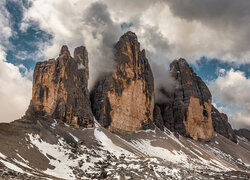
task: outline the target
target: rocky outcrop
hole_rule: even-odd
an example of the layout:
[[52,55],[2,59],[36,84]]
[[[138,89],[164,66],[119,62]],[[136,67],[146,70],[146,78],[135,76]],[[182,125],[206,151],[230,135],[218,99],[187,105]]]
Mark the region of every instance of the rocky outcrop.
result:
[[211,103],[212,99],[211,94],[208,88],[204,82],[194,73],[192,69],[184,59],[174,60],[170,65],[170,71],[173,77],[177,82],[174,92],[168,92],[162,89],[162,94],[165,95],[168,101],[160,104],[163,121],[165,126],[171,130],[176,131],[183,135],[191,137],[194,139],[202,139],[207,140],[213,137],[214,131],[212,123],[211,112],[212,108]]
[[238,136],[246,138],[249,142],[250,140],[250,130],[246,129],[240,129],[238,130],[234,130],[234,133]]
[[157,105],[155,105],[153,113],[153,117],[155,125],[159,128],[159,129],[164,130],[164,124],[163,119],[161,114],[161,110],[159,106]]
[[115,46],[115,57],[116,67],[112,74],[106,76],[98,82],[91,93],[92,110],[94,115],[101,125],[113,132],[117,132],[121,133],[134,131],[147,128],[151,123],[153,119],[154,99],[154,81],[150,66],[146,57],[144,50],[140,51],[140,44],[137,39],[137,36],[132,32],[126,32],[120,39]]
[[223,113],[220,113],[212,104],[212,118],[214,130],[218,133],[229,139],[234,142],[237,143],[237,139],[235,134],[230,124],[229,124],[227,115]]
[[27,118],[28,117],[47,116],[64,121],[77,127],[91,127],[94,125],[93,116],[91,110],[91,105],[89,97],[89,92],[87,88],[88,84],[89,73],[88,66],[88,54],[86,48],[82,46],[75,49],[74,54],[74,58],[72,58],[68,49],[67,46],[62,46],[60,54],[56,61],[54,58],[47,61],[42,62],[38,62],[34,70],[33,80],[32,99],[29,107],[26,113]]

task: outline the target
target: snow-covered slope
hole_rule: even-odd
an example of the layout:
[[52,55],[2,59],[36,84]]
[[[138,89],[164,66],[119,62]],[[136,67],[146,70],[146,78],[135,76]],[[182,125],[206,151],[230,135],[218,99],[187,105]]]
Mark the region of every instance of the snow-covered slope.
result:
[[112,179],[197,179],[211,178],[250,179],[250,145],[248,141],[241,138],[238,144],[234,143],[218,134],[209,142],[200,142],[174,134],[166,129],[164,132],[156,128],[151,130],[140,131],[133,133],[128,133],[121,135],[111,133],[102,127],[96,121],[96,127],[88,129],[76,129],[56,120],[38,120],[34,122],[22,119],[9,124],[0,124],[0,169],[1,177],[7,179],[13,176],[17,179],[44,179],[61,179],[99,179],[103,178]]

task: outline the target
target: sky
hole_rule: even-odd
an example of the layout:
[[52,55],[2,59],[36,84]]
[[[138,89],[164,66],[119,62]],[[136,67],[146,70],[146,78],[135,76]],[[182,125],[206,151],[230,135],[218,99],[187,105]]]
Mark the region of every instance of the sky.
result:
[[146,49],[146,54],[151,64],[155,80],[156,87],[162,85],[170,90],[173,83],[168,73],[169,64],[175,59],[185,58],[197,74],[202,78],[209,88],[213,97],[213,104],[222,112],[226,113],[233,128],[250,128],[250,33],[250,0],[244,0],[184,0],[139,0],[135,1],[119,0],[59,0],[55,1],[49,0],[0,0],[0,122],[8,122],[20,118],[25,112],[30,102],[32,90],[32,74],[36,62],[57,57],[61,46],[67,44],[71,52],[76,47],[82,45],[86,46],[89,54],[90,72],[89,88],[90,90],[101,75],[112,70],[114,66],[112,48],[122,34],[130,30],[137,34],[142,49]]

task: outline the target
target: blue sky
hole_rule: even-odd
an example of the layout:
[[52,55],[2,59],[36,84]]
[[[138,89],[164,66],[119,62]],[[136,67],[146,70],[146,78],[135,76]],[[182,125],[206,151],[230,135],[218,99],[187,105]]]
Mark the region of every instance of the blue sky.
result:
[[44,59],[44,57],[34,56],[34,54],[38,53],[39,50],[38,45],[39,42],[48,42],[52,39],[52,35],[51,35],[40,29],[38,23],[34,22],[32,22],[25,32],[21,30],[20,29],[21,24],[23,17],[23,8],[29,8],[30,5],[27,1],[23,0],[22,3],[18,3],[14,1],[7,1],[6,4],[6,8],[10,14],[10,17],[11,27],[15,34],[9,38],[9,43],[10,41],[11,45],[8,49],[6,58],[8,62],[15,64],[13,65],[23,64],[26,68],[31,69],[33,69],[35,65],[36,61],[40,61]]
[[[239,9],[232,9],[234,12],[229,15],[227,11],[222,9],[219,15],[211,12],[201,4],[191,5],[193,9],[197,9],[197,14],[190,13],[190,7],[185,4],[179,4],[175,1],[169,0],[165,2],[157,1],[153,4],[149,2],[127,2],[123,1],[116,3],[111,0],[101,1],[97,2],[76,0],[73,2],[65,0],[54,2],[46,0],[24,0],[20,1],[14,0],[3,1],[4,6],[3,10],[7,12],[1,14],[2,26],[8,27],[11,31],[11,35],[7,35],[0,47],[4,53],[6,53],[4,64],[10,68],[15,69],[17,76],[20,72],[24,82],[31,86],[29,82],[32,78],[32,72],[36,62],[56,57],[62,44],[67,44],[71,50],[78,45],[86,45],[89,52],[90,64],[90,71],[92,67],[92,77],[94,81],[99,71],[108,68],[107,64],[109,63],[102,55],[108,55],[107,51],[116,40],[127,30],[132,30],[137,34],[142,47],[148,50],[152,56],[151,61],[155,61],[157,64],[168,65],[173,59],[181,57],[185,58],[190,64],[198,75],[204,80],[211,90],[214,98],[213,101],[221,111],[227,112],[233,125],[238,128],[239,124],[243,126],[250,126],[250,109],[246,106],[250,105],[249,99],[243,96],[245,91],[249,91],[250,75],[250,45],[247,40],[250,35],[250,28],[244,20],[250,18],[246,12],[241,16]],[[30,97],[25,94],[18,95],[25,99],[26,106],[29,102]],[[234,1],[226,1],[222,1],[235,8]],[[19,116],[27,107],[23,107],[14,117]],[[11,78],[7,80],[16,82],[16,78]],[[211,1],[211,6],[217,6],[214,1]],[[239,21],[245,25],[237,26]],[[234,93],[239,93],[239,98],[234,98],[237,94]],[[245,7],[240,8],[242,12]],[[123,26],[128,23],[130,26]],[[200,11],[203,7],[205,11]],[[234,14],[238,10],[239,14]],[[243,15],[247,17],[242,18]]]

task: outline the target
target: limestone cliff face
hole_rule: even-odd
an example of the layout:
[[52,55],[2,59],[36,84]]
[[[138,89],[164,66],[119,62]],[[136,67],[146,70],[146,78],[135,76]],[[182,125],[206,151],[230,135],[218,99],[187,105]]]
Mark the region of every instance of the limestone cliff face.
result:
[[214,132],[211,115],[211,110],[212,108],[211,103],[212,99],[210,91],[200,77],[198,77],[184,59],[174,60],[170,65],[170,71],[172,75],[177,82],[177,85],[174,92],[170,93],[166,92],[163,88],[162,93],[168,97],[169,101],[164,103],[159,104],[164,123],[165,126],[171,130],[179,132],[180,134],[192,137],[194,139],[202,139],[207,140],[213,137]]
[[236,135],[228,121],[228,118],[226,114],[222,113],[220,113],[213,105],[212,108],[212,117],[214,130],[218,133],[229,139],[234,142],[237,143],[237,139]]
[[151,122],[153,118],[154,98],[154,82],[151,68],[145,55],[145,50],[140,51],[140,45],[135,34],[131,32],[128,32],[123,35],[115,46],[115,60],[117,64],[114,72],[98,82],[91,94],[92,110],[96,118],[100,123],[103,126],[113,132],[130,132],[146,128]]
[[89,75],[88,64],[88,54],[85,47],[82,46],[75,49],[74,54],[74,58],[72,58],[68,50],[67,46],[62,46],[60,54],[56,61],[54,58],[47,61],[37,63],[35,69],[34,68],[33,82],[32,99],[29,107],[26,113],[26,116],[34,117],[39,116],[50,116],[56,119],[59,119],[70,124],[74,125],[76,127],[91,127],[94,125],[93,118],[89,96],[89,92],[87,88]]

